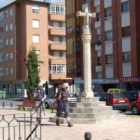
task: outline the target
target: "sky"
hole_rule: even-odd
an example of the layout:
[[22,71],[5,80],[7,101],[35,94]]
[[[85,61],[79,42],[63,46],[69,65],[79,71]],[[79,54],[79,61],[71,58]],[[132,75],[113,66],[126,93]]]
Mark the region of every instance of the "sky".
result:
[[[14,1],[16,0],[0,0],[0,8]],[[45,0],[48,2],[64,2],[66,0]]]

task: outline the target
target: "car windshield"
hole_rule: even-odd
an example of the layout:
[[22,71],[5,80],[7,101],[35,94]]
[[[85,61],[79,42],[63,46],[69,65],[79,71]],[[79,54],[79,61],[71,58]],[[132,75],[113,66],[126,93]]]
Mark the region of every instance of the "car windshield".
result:
[[113,94],[113,97],[116,98],[125,98],[127,97],[123,94]]

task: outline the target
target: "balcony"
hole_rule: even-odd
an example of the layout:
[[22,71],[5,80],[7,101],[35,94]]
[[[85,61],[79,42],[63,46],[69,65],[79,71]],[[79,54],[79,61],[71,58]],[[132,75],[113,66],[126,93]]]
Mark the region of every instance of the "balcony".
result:
[[66,58],[50,58],[49,63],[50,61],[50,65],[55,64],[66,64]]
[[63,50],[61,51],[66,50],[66,44],[61,44],[57,43],[59,44],[52,44],[54,43],[50,44],[50,50],[61,50],[59,51]]
[[96,71],[97,73],[102,72],[102,66],[96,66]]
[[71,78],[66,77],[66,73],[50,73],[49,76],[50,79],[53,80],[70,80]]
[[63,29],[59,28],[50,28],[49,33],[50,35],[61,36],[66,36],[66,30],[62,28]]
[[55,21],[65,21],[65,15],[63,14],[50,14],[49,17],[50,20]]

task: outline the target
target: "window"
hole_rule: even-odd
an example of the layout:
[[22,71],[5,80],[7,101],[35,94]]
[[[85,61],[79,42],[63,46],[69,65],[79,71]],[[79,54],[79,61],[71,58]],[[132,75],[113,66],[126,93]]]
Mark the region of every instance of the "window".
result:
[[39,6],[37,5],[33,5],[32,8],[32,12],[35,13],[39,13]]
[[123,55],[123,62],[131,62],[131,52],[124,52]]
[[9,68],[6,68],[6,75],[9,75]]
[[130,32],[130,26],[122,28],[122,37],[130,36],[131,35]]
[[107,8],[105,10],[105,17],[111,17],[112,15],[112,11],[111,7]]
[[106,64],[113,64],[113,55],[106,55]]
[[9,15],[12,16],[13,15],[13,11],[12,7],[9,11]]
[[54,51],[54,58],[60,58],[60,52],[56,51]]
[[66,37],[61,37],[61,41],[64,45],[66,42]]
[[58,37],[53,37],[53,42],[56,43],[60,43],[60,38]]
[[0,68],[0,76],[3,76],[4,74],[4,68]]
[[59,27],[59,22],[53,22],[52,25],[53,23],[53,27]]
[[98,64],[96,65],[100,66],[102,64],[102,60],[101,57],[99,57],[98,56],[97,61]]
[[59,14],[65,14],[65,6],[61,6],[51,5],[50,8],[50,13]]
[[5,56],[5,60],[9,60],[9,53],[6,53]]
[[52,5],[50,7],[50,13],[56,13],[56,6]]
[[5,13],[5,17],[8,18],[9,16],[9,14],[8,9]]
[[66,28],[66,23],[64,22],[61,23],[61,28],[65,28],[64,29]]
[[9,69],[9,73],[12,74],[13,74],[14,70],[13,67],[10,67]]
[[9,27],[10,25],[10,31],[14,30],[13,29],[13,23],[10,23]]
[[10,52],[9,57],[11,59],[13,59],[13,52]]
[[32,37],[33,40],[33,43],[39,43],[39,35],[33,35],[33,39]]
[[65,7],[64,6],[60,6],[60,12],[61,14],[65,14]]
[[105,39],[106,41],[114,39],[113,38],[112,34],[113,36],[112,31],[107,31],[105,34]]
[[63,58],[66,58],[66,51],[64,51],[62,55]]
[[39,20],[32,20],[32,27],[35,28],[39,28]]
[[10,45],[13,45],[13,38],[10,38]]
[[97,42],[101,42],[101,34],[99,35],[97,35]]
[[124,2],[121,4],[122,8],[122,12],[130,11],[130,5],[129,1],[125,1],[127,2]]
[[9,26],[7,23],[5,26],[5,31],[8,32]]
[[9,39],[6,39],[6,45],[9,45]]
[[3,20],[3,12],[1,12],[0,15],[0,21]]
[[66,65],[59,65],[55,64],[57,65],[51,65],[51,73],[66,73]]
[[0,35],[3,34],[3,27],[0,27]]
[[38,50],[36,50],[36,55],[39,56],[40,56],[40,51]]
[[3,53],[0,53],[0,61],[1,63],[4,59],[4,57]]
[[1,48],[5,47],[2,45],[4,45],[4,41],[2,40],[0,40],[0,48]]

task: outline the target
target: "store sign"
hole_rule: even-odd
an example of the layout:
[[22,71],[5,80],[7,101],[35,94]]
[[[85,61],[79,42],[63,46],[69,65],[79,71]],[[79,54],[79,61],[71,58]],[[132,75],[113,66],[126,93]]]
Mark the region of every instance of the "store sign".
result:
[[[120,81],[117,79],[93,79],[92,82],[92,84],[105,84],[118,83]],[[77,84],[83,84],[84,82],[84,80],[74,80],[74,83]]]
[[119,82],[136,82],[140,81],[140,77],[123,77],[119,79]]

